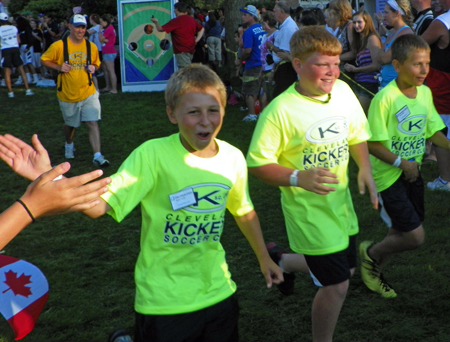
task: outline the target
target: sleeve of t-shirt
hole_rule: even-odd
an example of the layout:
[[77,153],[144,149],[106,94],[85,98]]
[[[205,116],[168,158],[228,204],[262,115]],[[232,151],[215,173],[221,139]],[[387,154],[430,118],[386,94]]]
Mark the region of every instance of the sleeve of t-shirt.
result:
[[363,109],[362,108],[359,101],[356,97],[354,93],[349,86],[345,82],[341,82],[344,92],[342,96],[346,99],[345,102],[348,106],[347,109],[351,115],[349,126],[348,142],[349,146],[358,144],[368,140],[371,136],[371,132],[370,127]]
[[171,20],[165,24],[160,27],[167,33],[170,33],[178,26],[174,25],[174,21],[173,20],[175,19],[173,19]]
[[278,164],[278,158],[281,153],[281,141],[283,141],[282,131],[281,127],[272,120],[269,116],[271,115],[269,106],[265,111],[264,115],[260,115],[252,137],[247,156],[247,163],[248,167],[256,167],[271,164]]
[[246,30],[243,35],[243,47],[244,49],[248,48],[252,48],[253,46],[253,37],[251,33],[251,32],[248,31],[250,30]]
[[106,213],[113,217],[117,222],[121,222],[142,200],[154,186],[154,178],[152,172],[152,168],[155,164],[152,160],[152,155],[151,150],[146,149],[141,146],[132,152],[128,158],[123,163],[120,167],[117,173],[111,176],[112,182],[108,185],[109,191],[101,196],[110,206],[113,209]]
[[372,135],[369,141],[385,141],[389,140],[389,135],[388,131],[387,124],[389,113],[388,114],[389,108],[385,104],[382,97],[382,93],[378,93],[371,102],[368,115],[368,120],[370,127]]
[[202,30],[203,28],[203,26],[199,23],[196,21],[195,20],[196,28],[196,32],[198,32]]
[[62,41],[57,41],[49,46],[49,48],[42,54],[41,59],[41,60],[46,61],[50,61],[57,64],[62,64],[62,62],[60,62],[60,58],[64,59],[63,58],[62,53],[63,55],[63,45]]
[[248,174],[246,162],[244,157],[240,151],[237,151],[232,159],[234,163],[233,167],[236,171],[236,178],[232,187],[228,195],[227,204],[227,208],[233,216],[242,216],[248,213],[254,209],[253,205],[250,198],[248,186]]
[[91,64],[99,68],[101,63],[99,58],[99,54],[97,46],[94,43],[90,42],[91,46]]

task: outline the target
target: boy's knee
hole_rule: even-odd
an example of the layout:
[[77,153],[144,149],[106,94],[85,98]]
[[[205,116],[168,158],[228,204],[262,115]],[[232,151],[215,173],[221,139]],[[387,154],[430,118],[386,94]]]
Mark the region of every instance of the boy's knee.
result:
[[412,249],[415,249],[420,247],[424,244],[425,240],[425,234],[424,230],[422,226],[419,226],[419,227],[412,231],[408,233],[408,239],[410,243]]
[[339,297],[343,299],[345,298],[349,287],[349,279],[338,284],[331,285],[323,287],[323,289],[337,297]]

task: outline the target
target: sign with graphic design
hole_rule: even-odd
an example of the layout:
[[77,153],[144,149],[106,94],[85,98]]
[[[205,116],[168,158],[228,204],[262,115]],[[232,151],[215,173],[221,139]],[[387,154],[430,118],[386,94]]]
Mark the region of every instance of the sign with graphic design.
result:
[[25,261],[8,256],[2,255],[0,257],[0,312],[10,325],[15,333],[15,340],[21,339],[31,332],[48,298],[48,283],[45,277],[37,267]]
[[159,91],[164,90],[168,80],[175,70],[175,62],[170,34],[158,31],[151,19],[153,17],[157,18],[160,24],[163,25],[172,19],[174,0],[158,1],[132,1],[118,0],[119,30],[120,45],[122,90],[125,91]]

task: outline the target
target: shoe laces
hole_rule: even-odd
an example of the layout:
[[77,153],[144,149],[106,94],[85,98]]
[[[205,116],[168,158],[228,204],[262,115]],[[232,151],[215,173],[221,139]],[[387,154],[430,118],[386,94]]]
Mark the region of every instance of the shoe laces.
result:
[[380,273],[380,269],[378,263],[372,260],[372,261],[367,260],[363,260],[362,263],[364,268],[368,270],[370,273],[372,277],[379,277]]
[[381,272],[379,276],[380,282],[380,284],[384,292],[387,292],[394,291],[392,287],[386,281],[382,273]]

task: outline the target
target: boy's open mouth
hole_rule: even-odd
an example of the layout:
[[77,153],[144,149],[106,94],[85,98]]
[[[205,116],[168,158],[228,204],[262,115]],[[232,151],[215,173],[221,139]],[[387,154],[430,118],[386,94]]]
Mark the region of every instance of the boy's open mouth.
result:
[[205,132],[203,133],[198,133],[198,135],[202,138],[206,138],[211,134],[209,132]]

